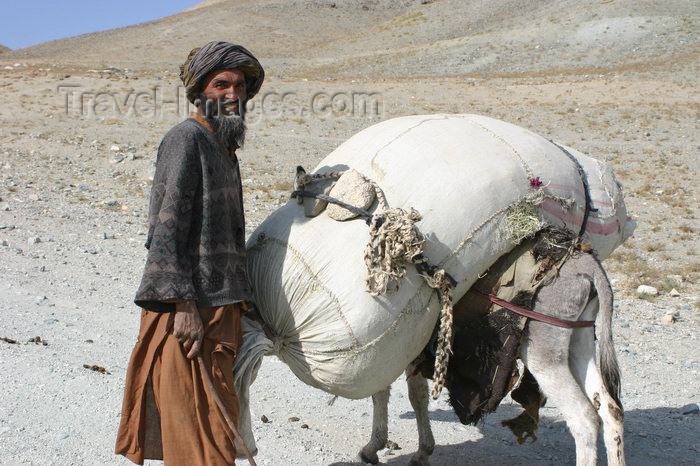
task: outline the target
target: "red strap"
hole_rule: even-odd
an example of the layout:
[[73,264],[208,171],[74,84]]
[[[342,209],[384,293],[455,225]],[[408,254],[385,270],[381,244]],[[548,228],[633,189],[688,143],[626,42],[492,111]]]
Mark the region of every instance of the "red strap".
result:
[[596,321],[574,321],[561,319],[543,314],[514,305],[493,295],[482,292],[472,287],[470,291],[496,304],[517,314],[539,321],[563,328],[574,328],[593,327]]

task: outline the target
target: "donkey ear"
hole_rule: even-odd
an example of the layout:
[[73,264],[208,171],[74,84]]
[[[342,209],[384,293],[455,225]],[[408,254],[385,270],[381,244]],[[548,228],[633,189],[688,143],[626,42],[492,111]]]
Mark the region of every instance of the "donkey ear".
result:
[[[306,172],[300,164],[296,169],[296,174],[294,182],[294,191],[300,191],[305,189],[305,184],[309,181],[306,178]],[[303,204],[303,197],[299,194],[296,198],[298,204]]]

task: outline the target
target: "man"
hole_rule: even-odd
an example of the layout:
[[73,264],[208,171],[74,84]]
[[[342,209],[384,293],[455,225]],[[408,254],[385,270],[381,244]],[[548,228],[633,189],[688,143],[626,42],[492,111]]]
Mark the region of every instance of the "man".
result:
[[[258,91],[264,78],[263,68],[255,57],[243,47],[225,42],[212,42],[191,51],[180,71],[187,97],[197,108],[188,119],[177,125],[166,134],[159,148],[149,207],[148,254],[143,277],[134,302],[142,308],[140,332],[128,366],[121,422],[115,451],[140,465],[146,459],[163,459],[166,465],[208,465],[233,464],[236,456],[233,434],[215,400],[217,394],[231,419],[237,422],[238,402],[233,385],[232,365],[242,342],[240,320],[252,295],[246,275],[244,221],[240,175],[235,150],[243,145],[245,105]],[[196,361],[200,354],[217,392],[212,394]]]

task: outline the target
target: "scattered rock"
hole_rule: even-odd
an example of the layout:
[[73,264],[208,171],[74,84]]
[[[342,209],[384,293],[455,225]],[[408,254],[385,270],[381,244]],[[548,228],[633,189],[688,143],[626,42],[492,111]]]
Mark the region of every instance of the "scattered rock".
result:
[[268,423],[270,422],[269,418],[265,415],[263,414],[261,417],[261,421],[264,423]]
[[45,324],[53,324],[59,321],[57,320],[59,319],[52,318],[48,318],[50,319],[46,319],[42,322]]
[[648,437],[648,434],[643,432],[640,432],[638,435],[639,437],[644,438]]
[[121,150],[119,146],[117,145],[112,145],[110,148],[111,151],[115,152],[119,152]]
[[2,204],[0,204],[0,211],[8,211],[10,210],[9,205],[10,204],[4,203]]
[[0,337],[0,340],[11,344],[18,344],[20,343],[16,340],[10,338],[4,337]]
[[48,343],[39,336],[37,336],[28,340],[28,343],[42,344],[44,346],[48,346]]
[[289,421],[293,422],[297,422],[301,419],[298,417],[294,416],[289,418]]
[[684,406],[679,409],[680,413],[684,415],[697,414],[700,412],[700,407],[696,404],[692,403]]
[[95,365],[84,364],[83,367],[87,369],[101,373],[110,375],[111,373],[101,366]]
[[675,322],[676,322],[676,317],[672,314],[666,314],[668,315],[664,315],[661,320],[661,323],[666,324],[671,324]]
[[33,244],[37,244],[41,242],[41,239],[38,237],[30,237],[27,242],[31,245]]
[[0,225],[0,230],[5,229],[10,231],[15,229],[15,225]]
[[113,234],[109,234],[105,232],[103,232],[102,235],[102,239],[105,240],[111,239],[115,239],[115,235]]
[[668,292],[668,296],[673,297],[679,297],[680,295],[680,294],[674,287],[672,290]]
[[301,424],[300,428],[304,429],[308,429],[309,428],[308,424]]
[[8,246],[9,244],[7,240],[3,240],[0,242],[0,246]]
[[644,294],[652,296],[654,296],[658,295],[658,289],[652,286],[646,285],[641,285],[636,289],[637,293],[641,295]]

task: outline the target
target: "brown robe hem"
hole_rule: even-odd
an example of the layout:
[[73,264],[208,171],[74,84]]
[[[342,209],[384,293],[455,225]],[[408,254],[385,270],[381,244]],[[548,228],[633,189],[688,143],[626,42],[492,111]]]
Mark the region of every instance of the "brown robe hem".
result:
[[[115,451],[137,464],[143,464],[145,459],[163,460],[168,465],[219,465],[234,464],[236,453],[233,434],[215,402],[202,376],[197,360],[189,360],[180,342],[172,334],[174,313],[159,313],[143,310],[138,341],[135,346],[128,366],[121,419]],[[232,366],[242,343],[240,318],[247,308],[243,302],[224,306],[199,309],[205,332],[201,353],[217,392],[232,419],[237,423],[239,408],[233,382]]]

